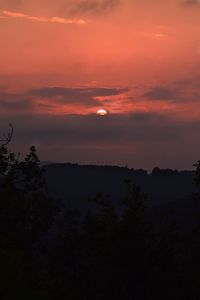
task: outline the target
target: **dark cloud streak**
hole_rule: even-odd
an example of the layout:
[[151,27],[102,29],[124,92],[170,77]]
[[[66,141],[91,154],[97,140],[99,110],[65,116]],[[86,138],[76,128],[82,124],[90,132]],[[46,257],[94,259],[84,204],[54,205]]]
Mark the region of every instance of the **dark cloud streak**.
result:
[[43,87],[45,88],[35,89],[30,91],[29,94],[42,97],[46,97],[65,96],[83,96],[87,95],[92,97],[103,96],[112,96],[121,94],[128,91],[129,90],[125,88],[119,89],[121,88],[74,88],[56,87]]
[[33,108],[33,104],[32,99],[29,98],[31,97],[25,97],[27,96],[20,94],[8,93],[4,92],[6,93],[0,93],[0,109],[9,110],[7,111],[15,113],[17,109],[17,111],[21,111],[32,110]]
[[152,100],[166,100],[173,101],[178,98],[178,96],[177,92],[171,90],[171,89],[163,87],[155,87],[148,91],[142,95],[147,99]]
[[24,93],[20,93],[0,92],[0,109],[8,112],[9,113],[22,112],[27,111],[27,113],[34,112],[33,109],[37,107],[43,109],[43,111],[50,109],[52,109],[56,106],[63,105],[71,105],[75,106],[80,105],[86,108],[90,107],[94,107],[101,106],[102,102],[96,98],[101,97],[105,97],[121,95],[129,90],[126,88],[75,88],[53,87],[43,87],[45,88],[34,89]]
[[[30,142],[32,138],[51,143],[58,143],[62,144],[65,141],[78,144],[85,142],[86,143],[93,143],[94,145],[100,143],[106,143],[110,144],[139,142],[141,143],[175,141],[180,135],[180,133],[185,125],[173,120],[166,116],[152,113],[146,113],[138,114],[111,114],[104,118],[92,114],[90,115],[68,115],[64,116],[42,115],[30,115],[18,117],[12,117],[11,121],[15,126],[20,135],[16,140]],[[2,123],[3,118],[1,120]]]
[[200,4],[199,0],[186,0],[182,2],[183,5],[188,6],[193,6],[200,5]]
[[103,1],[97,0],[82,0],[84,1],[80,1],[79,3],[72,7],[71,12],[74,15],[94,14],[99,14],[107,12],[115,8],[120,2],[120,0],[101,0]]
[[[94,115],[71,115],[61,116],[43,115],[5,116],[1,118],[0,123],[1,128],[10,121],[14,125],[15,131],[14,141],[16,149],[22,152],[33,144],[38,148],[39,154],[41,153],[41,159],[45,160],[62,161],[67,161],[87,163],[127,164],[132,167],[137,167],[150,168],[156,165],[163,167],[192,167],[192,165],[199,157],[200,142],[198,136],[200,129],[200,121],[179,121],[161,114],[153,113],[124,114],[111,114],[104,118]],[[193,145],[191,150],[190,144]]]
[[97,106],[101,104],[101,102],[95,98],[102,97],[114,96],[119,95],[128,91],[128,89],[124,88],[121,89],[117,88],[75,88],[53,87],[46,87],[44,88],[36,89],[29,91],[29,95],[38,97],[51,99],[54,101],[58,103],[67,104],[81,104],[87,106]]

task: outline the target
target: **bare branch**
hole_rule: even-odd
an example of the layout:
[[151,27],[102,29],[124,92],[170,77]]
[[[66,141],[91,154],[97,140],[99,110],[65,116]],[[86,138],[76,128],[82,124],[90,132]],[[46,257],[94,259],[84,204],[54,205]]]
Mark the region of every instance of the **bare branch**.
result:
[[4,147],[8,145],[12,139],[14,130],[13,127],[14,126],[10,123],[8,124],[10,129],[8,133],[3,135],[2,139],[0,139],[0,145],[1,143],[0,147]]

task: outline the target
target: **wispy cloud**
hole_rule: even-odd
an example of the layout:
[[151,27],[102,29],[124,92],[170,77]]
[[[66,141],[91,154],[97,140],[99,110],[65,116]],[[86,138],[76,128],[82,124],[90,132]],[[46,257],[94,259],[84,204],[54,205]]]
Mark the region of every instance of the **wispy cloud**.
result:
[[82,0],[84,1],[80,1],[73,6],[71,12],[71,13],[76,15],[89,14],[93,14],[104,13],[111,10],[117,6],[120,2],[120,0],[105,0],[101,1],[97,0]]
[[0,18],[18,18],[30,20],[47,23],[51,23],[70,24],[75,24],[82,25],[86,24],[86,21],[82,19],[72,19],[57,17],[58,16],[52,17],[46,17],[34,16],[20,12],[16,12],[7,10],[3,10],[5,11],[2,11],[2,16],[1,14]]
[[187,0],[183,1],[183,4],[187,6],[200,5],[200,0]]
[[119,95],[128,91],[128,88],[107,88],[103,87],[95,88],[75,88],[55,87],[43,87],[45,88],[41,88],[30,91],[30,95],[38,96],[46,98],[46,97],[51,98],[57,96],[73,98],[72,97],[78,98],[81,97],[87,98],[91,97],[112,96]]
[[153,100],[169,100],[173,101],[177,96],[176,92],[175,92],[168,88],[162,87],[154,87],[149,91],[143,94],[145,95],[143,95],[146,99]]

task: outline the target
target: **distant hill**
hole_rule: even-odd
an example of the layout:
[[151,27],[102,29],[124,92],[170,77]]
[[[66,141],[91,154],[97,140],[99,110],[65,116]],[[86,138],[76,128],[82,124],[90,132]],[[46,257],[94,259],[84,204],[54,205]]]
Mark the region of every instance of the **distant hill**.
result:
[[146,170],[136,170],[123,167],[84,165],[65,163],[53,163],[45,165],[45,175],[48,185],[49,190],[53,195],[63,199],[65,203],[74,206],[77,200],[84,201],[93,196],[99,192],[110,194],[116,204],[124,194],[125,195],[127,191],[125,181],[128,179],[140,186],[144,192],[148,193],[150,202],[154,204],[168,203],[180,199],[188,198],[194,191],[193,181],[194,175],[194,171],[189,171],[163,170],[155,167],[150,175]]
[[195,188],[193,184],[194,171],[177,171],[175,170],[154,168],[151,174],[149,174],[144,170],[136,170],[123,167],[84,165],[65,163],[54,163],[45,165],[45,175],[49,191],[52,195],[63,200],[66,205],[72,208],[77,208],[87,210],[88,206],[88,199],[93,197],[100,192],[110,195],[114,203],[118,205],[120,201],[127,193],[127,188],[124,180],[128,179],[140,186],[143,191],[148,194],[147,206],[152,209],[159,211],[167,207],[173,207],[176,214],[180,217],[181,223],[184,223],[186,215],[190,214],[191,223],[196,207],[191,195],[195,192]]

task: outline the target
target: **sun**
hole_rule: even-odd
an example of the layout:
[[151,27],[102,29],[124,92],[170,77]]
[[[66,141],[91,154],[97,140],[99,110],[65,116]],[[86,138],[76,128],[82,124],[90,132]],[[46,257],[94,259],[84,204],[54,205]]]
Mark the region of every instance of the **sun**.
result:
[[108,112],[104,109],[99,109],[96,113],[97,115],[104,116],[108,114]]

